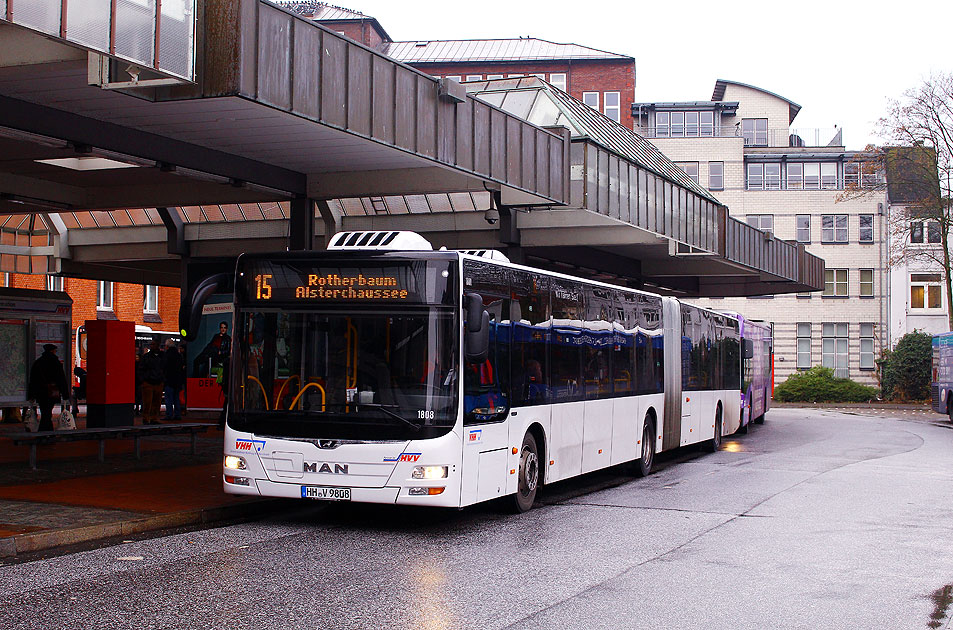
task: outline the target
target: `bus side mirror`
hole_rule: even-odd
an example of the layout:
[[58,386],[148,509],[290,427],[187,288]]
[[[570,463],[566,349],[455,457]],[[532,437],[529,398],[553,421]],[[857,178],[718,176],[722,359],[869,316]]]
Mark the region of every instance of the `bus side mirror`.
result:
[[179,312],[179,321],[180,333],[184,341],[192,341],[197,333],[203,308],[210,296],[217,292],[226,291],[231,279],[229,274],[221,273],[207,277],[197,284],[190,295],[183,294]]
[[482,363],[487,359],[489,348],[489,315],[483,307],[482,296],[475,294],[465,294],[464,299],[464,307],[466,315],[466,324],[464,330],[464,348],[465,360],[470,363]]
[[743,355],[743,359],[749,359],[753,358],[754,354],[754,347],[752,339],[742,339],[743,349],[742,347]]

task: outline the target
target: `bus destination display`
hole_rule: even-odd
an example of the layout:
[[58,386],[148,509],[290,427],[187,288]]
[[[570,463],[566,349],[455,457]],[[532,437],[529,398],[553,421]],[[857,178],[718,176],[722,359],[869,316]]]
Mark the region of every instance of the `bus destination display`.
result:
[[[365,275],[360,273],[353,276],[344,276],[337,274],[307,274],[306,283],[293,287],[293,291],[288,291],[286,297],[298,300],[350,300],[363,301],[386,300],[407,300],[410,291],[401,287],[398,278],[381,275]],[[256,274],[254,278],[255,286],[254,297],[259,300],[270,300],[274,294],[274,274]]]

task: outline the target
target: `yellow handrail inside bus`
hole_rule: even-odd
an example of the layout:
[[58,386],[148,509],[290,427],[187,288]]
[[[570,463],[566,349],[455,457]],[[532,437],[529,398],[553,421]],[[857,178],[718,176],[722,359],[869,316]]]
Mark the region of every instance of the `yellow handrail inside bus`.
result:
[[318,388],[321,393],[322,406],[320,411],[324,412],[326,403],[326,393],[324,388],[317,382],[311,382],[306,385],[297,395],[287,409],[292,410],[305,391],[312,387]]
[[264,400],[266,411],[269,410],[269,404],[267,394],[265,389],[261,381],[256,377],[252,375],[247,375],[247,379],[252,380],[258,384],[262,392]]
[[288,384],[290,382],[294,379],[298,379],[300,383],[300,375],[293,375],[285,381],[280,388],[275,400],[275,410],[279,410],[283,392]]

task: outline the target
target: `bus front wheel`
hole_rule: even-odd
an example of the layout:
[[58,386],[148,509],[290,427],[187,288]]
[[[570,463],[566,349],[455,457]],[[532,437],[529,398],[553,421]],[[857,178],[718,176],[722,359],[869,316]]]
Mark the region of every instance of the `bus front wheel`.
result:
[[520,456],[518,474],[518,487],[513,499],[512,506],[515,512],[523,513],[531,509],[534,503],[539,483],[540,470],[537,445],[534,436],[528,431],[524,437],[520,451]]
[[641,446],[641,458],[635,462],[635,474],[639,477],[647,477],[651,472],[654,461],[655,449],[655,445],[654,426],[650,417],[646,417],[643,427]]

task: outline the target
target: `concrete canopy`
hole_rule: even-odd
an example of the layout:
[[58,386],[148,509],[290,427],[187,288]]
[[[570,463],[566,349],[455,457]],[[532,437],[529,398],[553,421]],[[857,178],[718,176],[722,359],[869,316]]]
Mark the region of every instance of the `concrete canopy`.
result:
[[[565,126],[543,127],[469,94],[453,81],[437,80],[263,0],[197,0],[194,82],[129,85],[138,68],[10,19],[0,22],[0,157],[0,266],[5,271],[25,271],[24,258],[48,257],[47,264],[27,265],[34,271],[171,285],[182,283],[182,258],[231,257],[242,251],[282,250],[297,238],[301,247],[312,248],[316,237],[341,229],[414,229],[443,245],[525,247],[526,260],[573,268],[580,273],[694,295],[751,294],[820,288],[815,261],[765,249],[764,241],[733,246],[714,203],[701,191],[669,174],[664,192],[677,207],[691,195],[714,231],[639,230],[610,209],[572,203],[571,149],[618,170],[618,154],[588,137],[583,147]],[[491,201],[504,212],[503,231],[482,220]],[[719,257],[717,265],[676,257],[693,253]],[[22,217],[39,213],[42,221],[23,222]],[[372,212],[352,212],[356,200]]]

